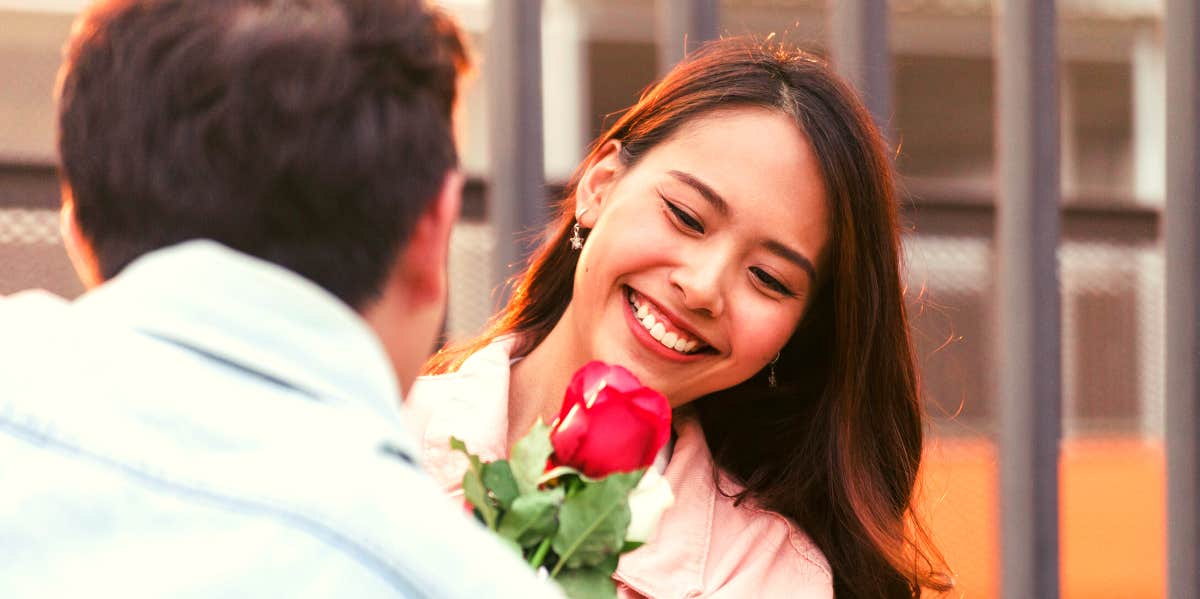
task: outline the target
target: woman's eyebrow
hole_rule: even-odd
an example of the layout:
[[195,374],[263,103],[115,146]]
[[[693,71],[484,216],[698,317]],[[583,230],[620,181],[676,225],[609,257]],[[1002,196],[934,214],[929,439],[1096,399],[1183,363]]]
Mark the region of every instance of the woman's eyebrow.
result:
[[816,283],[816,274],[812,261],[801,253],[776,240],[766,240],[762,244],[768,251],[778,256],[795,264],[808,274],[811,283]]
[[716,192],[713,188],[697,178],[685,172],[674,170],[669,170],[668,174],[697,191],[715,210],[723,216],[728,216],[730,211],[728,204],[721,195]]

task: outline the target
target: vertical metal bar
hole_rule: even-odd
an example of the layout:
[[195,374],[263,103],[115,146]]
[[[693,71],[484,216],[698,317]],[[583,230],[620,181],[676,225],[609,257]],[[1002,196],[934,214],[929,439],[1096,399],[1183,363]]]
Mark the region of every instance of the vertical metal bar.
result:
[[997,5],[997,193],[998,319],[999,363],[1002,596],[1013,599],[1052,599],[1059,596],[1058,458],[1061,429],[1061,323],[1057,260],[1059,233],[1059,104],[1057,96],[1056,10],[1054,0],[1001,0]]
[[717,0],[657,0],[658,69],[660,75],[664,74],[682,59],[688,51],[693,50],[703,42],[718,38],[719,16]]
[[588,43],[584,9],[577,0],[548,0],[544,3],[542,23],[542,73],[545,175],[549,181],[562,183],[567,181],[583,157],[589,141],[591,122],[589,114],[590,97],[588,93],[589,83]]
[[493,0],[487,68],[489,72],[490,174],[488,211],[497,242],[493,262],[493,288],[499,288],[513,273],[513,268],[526,258],[522,237],[545,223],[548,209],[545,196],[544,179],[541,62],[541,0]]
[[829,0],[827,7],[829,15],[829,34],[828,45],[832,62],[839,73],[849,81],[861,94],[878,127],[889,139],[892,104],[891,62],[888,38],[888,8],[886,0]]
[[1197,237],[1200,232],[1200,53],[1200,11],[1195,0],[1168,0],[1165,9],[1166,52],[1166,127],[1169,132],[1166,151],[1166,192],[1164,226],[1166,253],[1166,419],[1168,546],[1168,596],[1172,599],[1195,599],[1200,596],[1200,497],[1197,492],[1200,487],[1200,379],[1200,340],[1197,329],[1200,318],[1200,263],[1197,259]]

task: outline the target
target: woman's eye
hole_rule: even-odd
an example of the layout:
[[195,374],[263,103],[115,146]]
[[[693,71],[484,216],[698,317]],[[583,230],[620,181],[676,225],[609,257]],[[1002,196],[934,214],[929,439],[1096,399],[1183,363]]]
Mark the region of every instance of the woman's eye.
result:
[[663,200],[676,220],[685,227],[697,233],[704,233],[703,225],[696,219],[673,203],[665,199]]
[[760,268],[751,266],[750,270],[759,281],[769,289],[782,295],[790,297],[794,295],[788,288],[775,278]]

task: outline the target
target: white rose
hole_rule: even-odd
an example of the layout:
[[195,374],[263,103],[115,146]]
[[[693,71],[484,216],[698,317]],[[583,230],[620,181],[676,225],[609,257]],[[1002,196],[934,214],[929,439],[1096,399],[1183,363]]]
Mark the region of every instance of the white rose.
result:
[[653,467],[648,468],[635,488],[629,495],[629,505],[631,512],[631,520],[626,537],[627,541],[644,543],[650,539],[658,525],[660,519],[665,510],[673,504],[674,498],[669,482]]

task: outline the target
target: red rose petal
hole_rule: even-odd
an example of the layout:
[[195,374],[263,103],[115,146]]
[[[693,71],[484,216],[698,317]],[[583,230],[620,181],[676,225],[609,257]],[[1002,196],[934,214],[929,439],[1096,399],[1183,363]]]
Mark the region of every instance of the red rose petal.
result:
[[669,403],[660,393],[644,386],[626,369],[596,361],[589,363],[575,373],[565,395],[558,422],[550,434],[557,463],[577,468],[589,477],[599,478],[615,472],[626,472],[649,466],[669,437],[671,415]]
[[551,432],[551,442],[554,449],[554,457],[556,462],[561,465],[574,465],[575,457],[589,429],[588,415],[583,405],[578,405],[573,411],[562,417],[559,423]]

